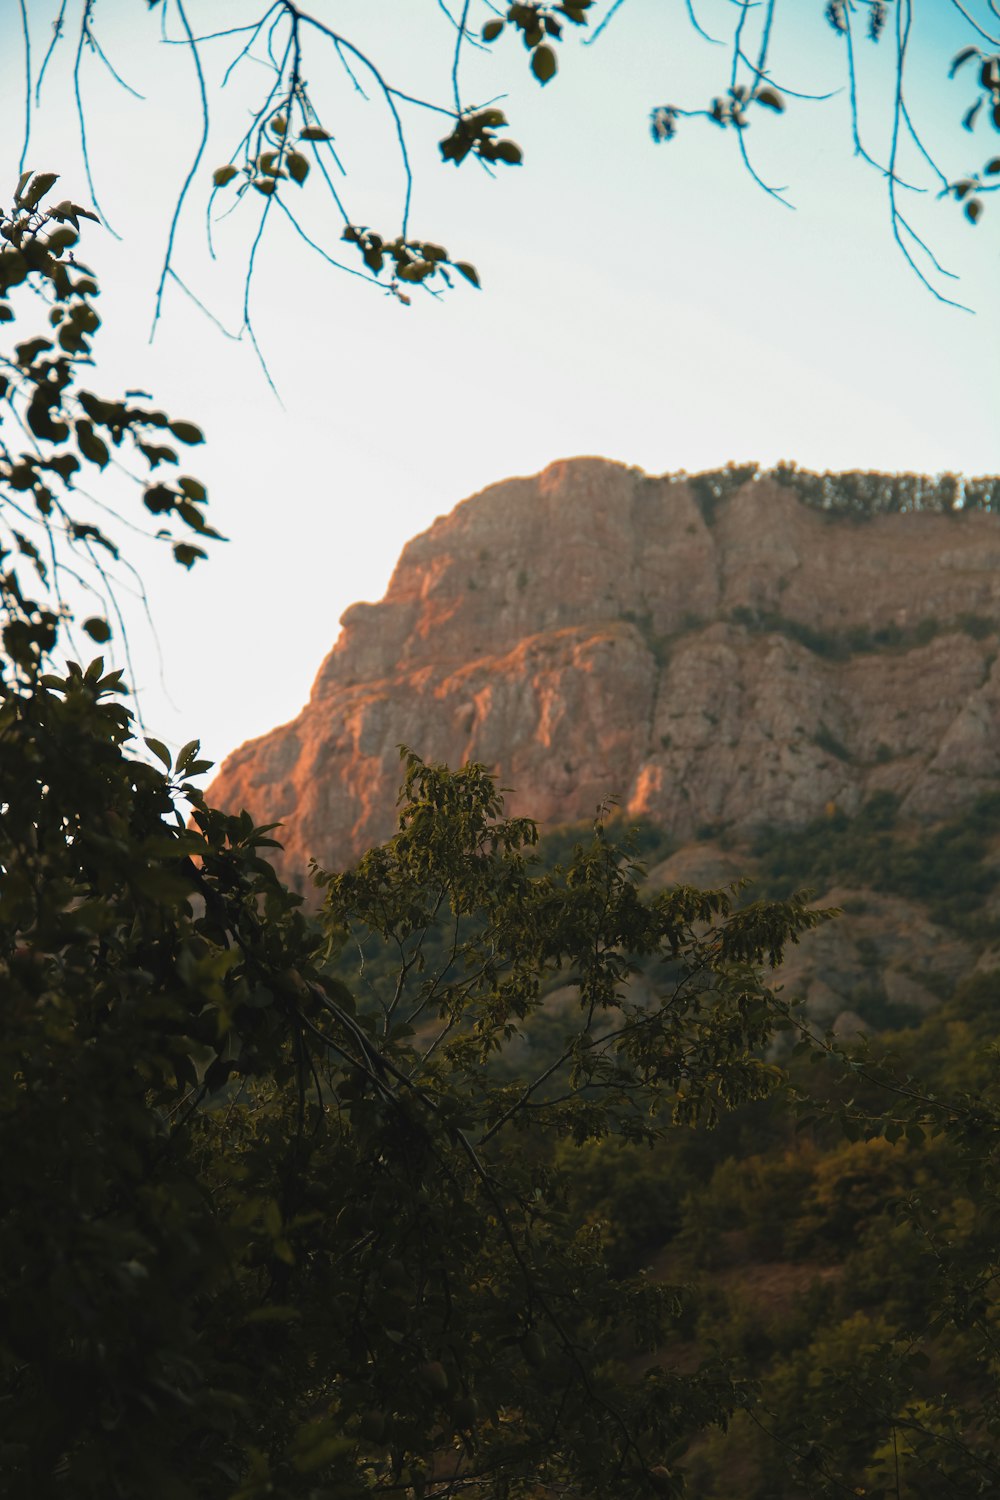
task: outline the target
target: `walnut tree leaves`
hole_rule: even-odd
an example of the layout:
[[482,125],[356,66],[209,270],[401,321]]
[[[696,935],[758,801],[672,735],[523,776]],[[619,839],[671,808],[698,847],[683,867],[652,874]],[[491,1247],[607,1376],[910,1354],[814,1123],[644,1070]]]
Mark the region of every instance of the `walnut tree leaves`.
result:
[[[962,122],[964,128],[971,133],[981,119],[989,117],[995,130],[1000,131],[1000,54],[988,55],[976,46],[967,46],[955,55],[949,71],[949,77],[953,78],[971,62],[978,62],[978,75],[979,95],[965,112]],[[984,209],[983,194],[998,190],[1000,183],[985,180],[1000,176],[1000,156],[989,159],[982,169],[948,184],[942,196],[949,196],[962,205],[966,218],[974,225],[979,222]]]
[[478,288],[480,284],[478,273],[471,263],[452,259],[444,247],[431,242],[412,240],[399,236],[390,241],[365,226],[348,225],[343,231],[342,240],[356,245],[368,270],[378,277],[387,265],[393,269],[390,288],[401,302],[408,306],[409,296],[399,290],[397,283],[420,284],[438,276],[450,287],[449,267]]
[[[135,399],[134,392],[113,401],[77,385],[81,370],[93,364],[93,341],[102,323],[94,303],[100,291],[92,270],[76,258],[81,220],[99,222],[97,214],[68,199],[43,207],[58,174],[26,171],[19,178],[10,212],[0,212],[0,326],[14,323],[17,292],[28,289],[47,307],[47,331],[22,340],[0,355],[0,601],[5,618],[4,643],[10,658],[27,670],[54,644],[56,622],[67,614],[59,592],[63,574],[100,596],[104,613],[86,617],[81,627],[94,641],[107,642],[112,632],[106,616],[113,604],[113,589],[105,568],[119,559],[119,549],[102,516],[99,524],[80,514],[88,470],[104,471],[124,457],[142,459],[147,471],[180,463],[175,443],[190,446],[203,442],[202,430]],[[200,538],[218,537],[202,513],[208,494],[200,481],[186,476],[173,484],[144,484],[143,500],[149,512],[178,521]],[[181,565],[189,569],[205,549],[163,528],[159,533]],[[42,608],[26,597],[18,566],[27,567],[54,607]],[[28,442],[22,447],[7,442],[3,427],[19,428]]]
[[[334,136],[319,123],[296,63],[289,81],[279,68],[279,86],[271,93],[281,101],[273,114],[264,106],[241,145],[242,161],[233,159],[213,171],[214,192],[235,184],[238,199],[252,188],[267,200],[279,196],[286,181],[303,188],[312,166],[302,147],[332,143]],[[478,288],[479,275],[468,261],[452,260],[438,244],[414,239],[408,232],[409,191],[408,187],[400,233],[393,239],[351,222],[335,191],[335,202],[347,221],[341,238],[359,246],[366,267],[376,277],[390,261],[394,270],[390,290],[405,305],[410,298],[399,290],[399,283],[420,284],[436,278],[450,286],[449,267]],[[487,45],[497,40],[506,29],[520,36],[530,55],[530,70],[542,86],[555,78],[558,66],[554,44],[561,39],[565,25],[584,27],[594,0],[566,0],[558,5],[532,0],[528,3],[514,3],[482,28],[482,39]],[[470,110],[461,106],[456,78],[455,108],[449,133],[439,144],[442,160],[458,166],[471,156],[487,167],[520,165],[524,154],[517,143],[496,133],[508,125],[503,111],[491,105]],[[408,184],[411,178],[403,130],[396,99],[451,114],[428,101],[413,98],[391,87],[376,66],[343,38],[333,37],[371,72],[395,119]],[[282,209],[293,218],[287,201],[281,197]],[[297,129],[292,126],[295,116],[301,121]],[[460,41],[467,24],[462,20]]]
[[312,145],[332,141],[332,135],[317,123],[303,123],[293,143],[287,110],[273,114],[261,134],[258,151],[248,153],[242,166],[238,167],[231,162],[217,168],[212,175],[215,189],[224,188],[242,175],[243,179],[237,191],[241,197],[250,186],[267,198],[277,191],[279,182],[289,179],[299,187],[303,186],[310,172],[310,160],[298,147],[303,144]]
[[508,122],[503,111],[495,107],[489,107],[480,110],[465,112],[456,119],[453,129],[439,146],[443,160],[459,166],[470,154],[488,165],[501,164],[514,166],[522,164],[523,154],[519,144],[509,139],[499,139],[496,134],[497,130],[507,126]]
[[565,22],[578,26],[587,25],[587,12],[592,6],[594,0],[567,0],[567,3],[551,5],[535,2],[510,4],[505,16],[490,20],[482,28],[482,40],[488,44],[497,40],[507,27],[520,34],[524,45],[531,55],[531,71],[539,83],[544,86],[554,78],[558,69],[557,56],[552,43],[561,39]]

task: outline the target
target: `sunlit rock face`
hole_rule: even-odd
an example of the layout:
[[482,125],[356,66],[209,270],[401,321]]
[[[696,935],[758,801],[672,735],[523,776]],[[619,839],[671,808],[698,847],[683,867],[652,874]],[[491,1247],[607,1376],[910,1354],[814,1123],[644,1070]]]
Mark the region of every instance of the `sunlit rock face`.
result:
[[312,855],[327,867],[339,867],[394,830],[402,743],[436,762],[484,761],[510,790],[507,808],[552,824],[589,818],[607,798],[665,825],[681,845],[707,826],[743,838],[765,825],[795,826],[834,806],[850,814],[879,789],[897,794],[903,816],[925,819],[954,812],[997,783],[1000,761],[1000,676],[992,624],[1000,619],[1000,521],[990,513],[897,514],[852,521],[815,509],[765,474],[710,505],[693,480],[655,477],[597,457],[556,463],[536,477],[506,480],[467,500],[406,546],[381,603],[353,605],[299,717],[231,754],[209,792],[218,805],[284,824],[283,871],[297,881]]

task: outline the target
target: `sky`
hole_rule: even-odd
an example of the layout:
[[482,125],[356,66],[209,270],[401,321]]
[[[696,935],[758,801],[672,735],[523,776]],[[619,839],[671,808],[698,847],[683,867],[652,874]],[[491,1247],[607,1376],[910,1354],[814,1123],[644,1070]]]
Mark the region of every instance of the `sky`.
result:
[[[119,87],[94,49],[82,52],[80,86],[94,186],[111,233],[90,225],[81,251],[101,277],[103,322],[94,385],[107,392],[141,387],[169,412],[199,422],[208,442],[185,456],[185,469],[208,483],[211,519],[229,540],[187,575],[138,537],[129,555],[144,577],[153,627],[122,587],[134,681],[147,730],[174,745],[198,736],[213,760],[298,713],[349,603],[381,597],[405,541],[487,484],[578,454],[598,454],[657,473],[749,460],[834,469],[1000,472],[999,198],[973,229],[954,204],[937,201],[934,177],[910,149],[900,168],[923,192],[900,192],[914,226],[958,280],[935,280],[972,313],[938,302],[908,268],[891,239],[884,177],[854,156],[846,90],[824,103],[789,98],[782,117],[757,106],[746,138],[763,179],[786,190],[791,210],[752,182],[728,133],[701,119],[681,120],[676,140],[653,145],[648,112],[656,104],[702,105],[726,84],[736,7],[728,0],[700,0],[698,20],[724,47],[696,36],[682,0],[625,0],[592,46],[567,37],[557,78],[541,89],[516,38],[505,34],[489,52],[466,47],[462,68],[463,103],[500,101],[526,161],[491,178],[470,160],[457,170],[438,154],[445,116],[400,104],[414,174],[410,231],[477,265],[483,289],[461,284],[439,299],[416,292],[408,308],[380,288],[324,264],[275,213],[258,249],[249,308],[271,385],[247,337],[229,338],[171,282],[151,340],[155,296],[171,215],[203,128],[190,52],[160,39],[183,35],[175,0],[149,10],[131,0],[96,0],[92,26],[106,58],[141,99]],[[230,157],[268,75],[251,56],[218,88],[243,38],[223,37],[200,46],[212,108],[209,144],[179,225],[174,266],[225,329],[240,329],[248,254],[263,201],[256,193],[214,229],[214,260],[204,233],[211,171]],[[328,42],[305,57],[309,91],[345,172],[335,183],[353,222],[397,231],[404,183],[391,119],[359,64],[364,98]],[[311,11],[369,53],[395,88],[450,107],[455,30],[438,0],[314,0]],[[989,122],[968,135],[956,123],[976,95],[974,73],[947,80],[950,57],[974,35],[948,0],[913,8],[908,106],[951,178],[977,168],[1000,144]],[[66,39],[49,61],[25,165],[62,173],[60,192],[88,203],[72,71],[81,5],[67,0]],[[776,7],[773,82],[806,93],[842,88],[845,50],[816,6]],[[0,0],[0,131],[7,181],[15,181],[23,136],[24,81],[19,0]],[[891,133],[892,18],[887,39],[857,48],[865,145],[884,160]],[[341,221],[314,170],[304,189],[283,185],[311,237],[339,259]],[[248,0],[187,0],[198,36],[248,22],[266,7]],[[25,0],[35,79],[59,4]],[[111,482],[106,496],[136,519],[136,496]],[[969,7],[989,27],[987,5]]]

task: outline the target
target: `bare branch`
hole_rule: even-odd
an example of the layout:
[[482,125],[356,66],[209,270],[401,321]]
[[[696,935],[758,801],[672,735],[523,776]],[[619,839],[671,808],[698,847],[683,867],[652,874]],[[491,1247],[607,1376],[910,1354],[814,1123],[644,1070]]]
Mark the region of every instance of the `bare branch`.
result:
[[24,48],[25,88],[24,131],[18,170],[19,174],[24,173],[30,141],[32,88],[30,31],[28,21],[26,0],[20,0],[20,10]]
[[202,118],[202,129],[196,152],[178,196],[171,220],[163,264],[155,298],[154,314],[150,334],[152,340],[160,317],[164,290],[171,267],[172,254],[183,205],[204,154],[209,132],[209,110],[203,70],[199,53],[182,0],[175,0],[178,15],[188,40],[197,78]]

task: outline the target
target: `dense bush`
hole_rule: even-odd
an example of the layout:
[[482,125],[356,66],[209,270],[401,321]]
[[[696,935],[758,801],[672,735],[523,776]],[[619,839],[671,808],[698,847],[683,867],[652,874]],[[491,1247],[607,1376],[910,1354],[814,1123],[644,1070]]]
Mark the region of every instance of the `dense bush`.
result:
[[890,792],[876,793],[854,817],[838,810],[797,829],[769,829],[761,833],[753,847],[759,879],[765,889],[776,895],[807,887],[820,890],[836,883],[894,893],[924,902],[936,920],[964,931],[978,931],[983,904],[997,886],[1000,874],[991,853],[1000,830],[1000,794],[990,793],[974,800],[966,810],[928,829],[901,827],[897,800]]

